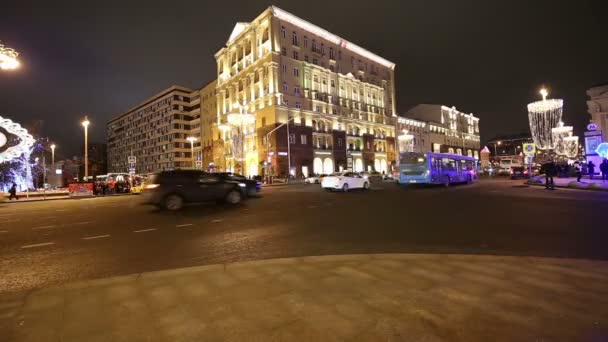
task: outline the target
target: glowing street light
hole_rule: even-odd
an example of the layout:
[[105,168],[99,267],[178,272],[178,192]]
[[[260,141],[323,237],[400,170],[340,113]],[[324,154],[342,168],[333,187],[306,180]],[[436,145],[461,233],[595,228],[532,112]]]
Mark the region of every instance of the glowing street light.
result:
[[54,143],[50,145],[50,146],[52,153],[52,169],[53,171],[51,172],[55,172],[55,169],[54,158],[56,145]]
[[85,157],[84,163],[85,169],[85,182],[88,178],[88,127],[90,123],[87,116],[85,115],[84,119],[81,124],[84,128],[84,133],[85,133],[84,137]]
[[20,62],[17,60],[18,52],[11,48],[6,47],[0,43],[0,69],[5,70],[11,70],[16,69],[20,66]]
[[543,98],[543,102],[544,100],[545,102],[548,95],[548,91],[543,87],[542,89],[541,87],[540,93]]
[[190,136],[186,139],[190,142],[191,148],[191,154],[192,164],[192,168],[195,168],[194,149],[193,146],[194,142],[198,140],[196,137]]

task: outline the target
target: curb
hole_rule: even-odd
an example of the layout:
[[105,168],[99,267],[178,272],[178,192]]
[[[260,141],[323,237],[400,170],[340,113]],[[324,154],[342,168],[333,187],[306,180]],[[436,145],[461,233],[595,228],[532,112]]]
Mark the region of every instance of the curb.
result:
[[[592,188],[588,188],[588,186],[582,187],[570,187],[566,185],[555,185],[554,188],[570,189],[575,190],[589,191],[602,192],[608,192],[608,188],[602,188],[596,189]],[[542,187],[546,186],[545,185],[544,183],[539,184],[533,183],[525,182],[526,185]]]
[[93,198],[97,198],[118,197],[134,195],[140,195],[136,193],[129,193],[127,194],[118,194],[102,196],[89,196],[69,197],[65,197],[53,198],[52,196],[46,199],[40,198],[28,200],[21,200],[9,201],[8,199],[0,200],[0,204],[20,203],[39,202],[53,201],[62,200],[73,200]]

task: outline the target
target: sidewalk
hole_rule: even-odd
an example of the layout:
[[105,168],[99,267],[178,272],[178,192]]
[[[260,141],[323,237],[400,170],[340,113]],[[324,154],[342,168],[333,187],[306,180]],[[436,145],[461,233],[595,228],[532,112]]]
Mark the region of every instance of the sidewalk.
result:
[[602,341],[608,339],[608,261],[467,255],[384,254],[305,257],[187,268],[80,282],[65,286],[32,291],[25,294],[0,294],[0,334],[12,341],[343,341],[567,341]]
[[[554,177],[554,181],[555,187],[560,188],[567,188],[585,190],[591,190],[608,191],[608,181],[601,180],[601,175],[591,180],[588,178],[582,178],[581,182],[577,182],[576,177],[564,178],[560,178]],[[536,176],[527,181],[527,184],[531,185],[544,186],[545,184],[545,176]]]

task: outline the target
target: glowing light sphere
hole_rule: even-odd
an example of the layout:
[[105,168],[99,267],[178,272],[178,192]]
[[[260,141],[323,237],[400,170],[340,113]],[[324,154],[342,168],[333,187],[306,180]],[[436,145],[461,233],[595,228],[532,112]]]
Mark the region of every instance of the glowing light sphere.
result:
[[578,136],[574,136],[570,135],[570,136],[563,138],[563,155],[567,156],[569,158],[575,158],[578,154],[578,148],[579,140]]
[[[0,127],[4,128],[9,133],[14,135],[19,139],[18,143],[7,148],[7,149],[0,153],[0,163],[10,161],[18,158],[25,153],[28,154],[35,141],[35,140],[24,127],[23,129],[20,124],[16,123],[9,119],[0,116]],[[5,145],[8,141],[8,139],[3,133],[4,139],[0,139],[4,142],[0,147]]]
[[598,145],[595,151],[597,154],[603,158],[608,158],[608,143],[604,142]]
[[5,70],[10,70],[18,68],[21,65],[17,58],[19,54],[14,49],[6,47],[0,43],[0,69]]
[[562,121],[560,122],[557,127],[552,128],[552,139],[555,151],[559,155],[566,155],[565,150],[566,147],[564,143],[564,139],[572,135],[573,130],[573,126],[564,126]]
[[530,128],[534,142],[539,149],[551,149],[555,148],[555,142],[553,141],[552,130],[553,128],[557,127],[562,118],[563,106],[563,100],[559,99],[548,99],[527,104]]

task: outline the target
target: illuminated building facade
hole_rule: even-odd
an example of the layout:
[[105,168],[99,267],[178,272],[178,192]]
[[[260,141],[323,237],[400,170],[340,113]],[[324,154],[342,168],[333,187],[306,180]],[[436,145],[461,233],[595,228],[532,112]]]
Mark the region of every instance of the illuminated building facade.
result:
[[396,132],[397,136],[406,134],[411,135],[414,142],[413,152],[431,152],[452,153],[479,158],[480,145],[479,124],[479,119],[472,114],[463,113],[457,110],[453,107],[431,104],[421,104],[412,108],[402,117],[398,117],[396,123]]
[[211,156],[204,153],[206,164],[212,163],[217,168],[252,175],[270,174],[284,176],[290,173],[297,176],[335,172],[343,169],[387,171],[391,160],[395,160],[395,116],[394,64],[348,41],[276,7],[270,7],[249,23],[237,23],[225,46],[216,53],[218,76],[215,90],[217,108],[215,122],[204,131],[211,134],[211,139],[203,132],[203,151],[211,151]]
[[[200,121],[200,92],[180,86],[173,86],[148,99],[121,115],[109,121],[107,127],[108,172],[129,172],[128,157],[132,155],[136,157],[136,173],[142,174],[164,170],[192,167],[192,159],[190,142],[186,139],[194,133],[201,132]],[[200,139],[195,144],[195,156],[201,154]]]
[[596,131],[601,131],[602,139],[599,141],[608,141],[608,84],[597,86],[587,90],[587,95],[589,98],[587,101],[588,112],[591,116],[591,121],[597,125]]

